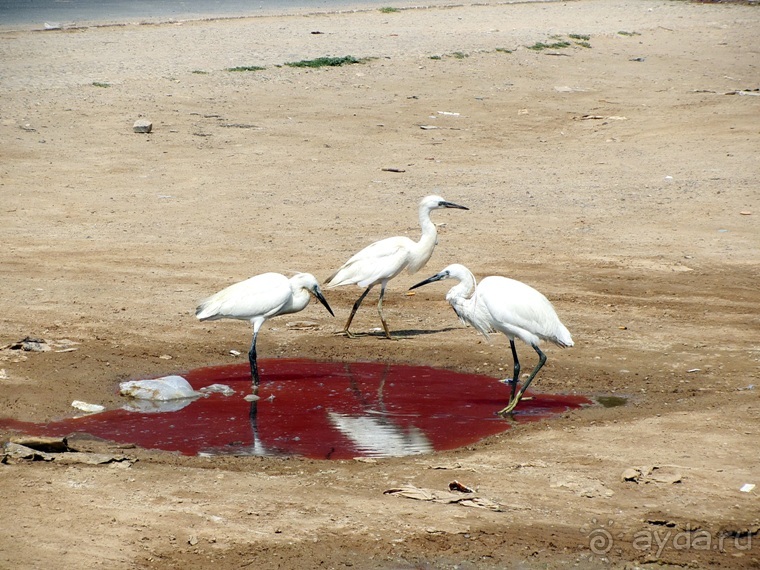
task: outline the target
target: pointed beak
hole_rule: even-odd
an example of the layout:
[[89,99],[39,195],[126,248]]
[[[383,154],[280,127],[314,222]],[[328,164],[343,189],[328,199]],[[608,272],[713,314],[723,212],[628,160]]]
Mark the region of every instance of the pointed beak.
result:
[[313,291],[313,293],[317,299],[327,310],[333,317],[334,315],[333,311],[326,300],[321,291],[317,286]]
[[446,208],[451,208],[458,209],[469,210],[469,208],[451,202],[445,201],[441,202],[440,201],[440,206]]
[[442,272],[435,275],[412,286],[409,290],[411,290],[433,282],[435,282],[446,278],[447,274]]

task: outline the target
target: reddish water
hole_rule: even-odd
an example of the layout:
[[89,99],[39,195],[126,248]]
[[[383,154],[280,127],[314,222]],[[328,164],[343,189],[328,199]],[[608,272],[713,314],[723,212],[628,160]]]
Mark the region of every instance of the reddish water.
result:
[[[179,452],[186,455],[213,454],[296,456],[323,459],[400,456],[459,448],[510,428],[510,422],[495,415],[507,402],[510,388],[493,378],[425,367],[371,363],[336,363],[291,359],[260,360],[261,383],[258,403],[249,403],[242,398],[252,391],[248,364],[202,368],[183,374],[196,390],[214,384],[224,384],[235,390],[235,394],[227,396],[217,393],[191,401],[170,402],[171,411],[140,412],[118,409],[88,416],[44,424],[26,423],[0,419],[0,429],[20,431],[30,435],[64,436],[75,432],[84,433],[121,443],[133,443],[141,447]],[[517,423],[535,421],[592,403],[585,397],[532,394],[533,399],[521,401],[513,418]]]

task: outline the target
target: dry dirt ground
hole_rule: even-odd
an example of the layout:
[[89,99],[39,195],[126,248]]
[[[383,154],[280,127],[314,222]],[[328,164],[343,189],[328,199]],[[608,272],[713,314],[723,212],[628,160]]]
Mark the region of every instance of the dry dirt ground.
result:
[[[309,271],[323,279],[360,247],[384,236],[418,234],[416,204],[433,191],[471,209],[434,212],[440,242],[429,264],[417,275],[402,274],[390,284],[384,308],[393,331],[428,331],[390,342],[375,334],[352,340],[333,334],[340,330],[359,289],[326,290],[335,319],[314,303],[299,317],[319,323],[314,330],[291,330],[282,320],[268,323],[259,338],[259,356],[421,364],[502,377],[512,364],[505,338],[486,341],[454,320],[440,284],[405,297],[406,288],[455,261],[469,266],[478,277],[501,273],[530,283],[549,296],[577,343],[569,351],[546,346],[549,361],[533,387],[539,392],[625,396],[629,404],[615,408],[591,407],[515,429],[455,452],[366,462],[244,457],[189,457],[81,440],[82,449],[124,453],[132,462],[98,466],[8,459],[0,468],[0,568],[365,568],[760,567],[759,491],[741,492],[743,484],[760,484],[760,323],[759,254],[760,10],[755,6],[636,0],[438,6],[325,14],[297,13],[228,20],[0,33],[1,151],[0,346],[32,335],[77,350],[34,353],[7,348],[0,352],[0,417],[41,422],[74,415],[73,399],[117,407],[119,381],[244,360],[251,334],[245,322],[198,323],[192,313],[199,299],[235,281],[266,271]],[[500,511],[408,499],[382,492],[405,485],[442,491],[455,478],[502,507]],[[360,64],[310,70],[281,64],[329,55],[368,58]],[[354,322],[358,331],[378,327],[374,292]],[[134,134],[131,126],[141,116],[154,122],[151,135]],[[637,482],[620,478],[629,467],[644,472]],[[571,45],[537,50],[527,47],[562,40]],[[229,72],[234,66],[262,66],[258,72]],[[527,368],[534,364],[529,348],[520,347]]]

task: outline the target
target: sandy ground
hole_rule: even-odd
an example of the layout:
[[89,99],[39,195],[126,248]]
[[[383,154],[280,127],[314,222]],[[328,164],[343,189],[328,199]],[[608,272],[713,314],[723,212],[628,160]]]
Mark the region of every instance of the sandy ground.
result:
[[[359,290],[345,287],[326,291],[337,318],[312,303],[300,317],[319,323],[315,330],[294,330],[272,320],[259,337],[259,356],[421,364],[502,377],[512,364],[504,337],[488,342],[455,321],[440,284],[405,297],[406,287],[456,261],[480,276],[503,274],[531,283],[550,298],[577,343],[570,351],[546,346],[549,362],[534,385],[540,392],[624,396],[627,406],[586,408],[547,422],[525,425],[457,452],[371,461],[185,457],[82,440],[83,449],[124,454],[132,461],[102,466],[9,460],[0,467],[0,568],[367,568],[760,567],[759,491],[740,492],[745,483],[760,483],[760,388],[759,247],[760,13],[756,7],[679,2],[582,0],[576,2],[432,6],[382,14],[379,10],[0,34],[1,150],[0,346],[32,335],[77,351],[0,351],[0,417],[41,422],[74,415],[72,399],[117,407],[119,381],[244,360],[250,333],[244,322],[198,323],[192,314],[197,301],[228,284],[265,271],[308,271],[324,279],[361,246],[388,235],[419,236],[415,205],[432,192],[471,209],[434,212],[440,242],[429,264],[417,275],[401,274],[389,287],[384,308],[392,331],[431,331],[390,342],[375,334],[352,340],[337,335]],[[455,478],[504,508],[498,511],[384,495],[386,489],[407,485],[443,491]],[[281,64],[330,55],[369,58],[362,64],[309,70]],[[378,327],[375,292],[354,321],[357,331]],[[138,117],[154,122],[150,136],[131,132]],[[526,47],[561,39],[572,45],[536,51]],[[620,478],[629,467],[643,472],[637,483]],[[228,72],[233,66],[263,66],[259,72]],[[522,346],[525,366],[533,366],[531,351]]]

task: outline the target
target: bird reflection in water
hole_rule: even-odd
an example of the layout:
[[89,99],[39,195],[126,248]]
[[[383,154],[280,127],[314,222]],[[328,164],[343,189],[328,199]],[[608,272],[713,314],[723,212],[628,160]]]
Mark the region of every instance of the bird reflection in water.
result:
[[[366,457],[399,457],[434,452],[433,444],[421,429],[412,424],[404,426],[395,421],[384,402],[384,390],[391,366],[385,365],[373,400],[361,388],[359,379],[349,364],[344,364],[344,371],[349,381],[349,390],[361,408],[361,412],[346,412],[322,409],[314,413],[325,413],[330,425],[351,443],[349,447],[356,449],[358,455]],[[260,400],[255,400],[250,404],[249,419],[252,435],[252,443],[243,454],[258,455],[284,455],[284,450],[275,448],[269,449],[262,443],[258,423]],[[325,459],[330,459],[337,448],[331,446]]]

